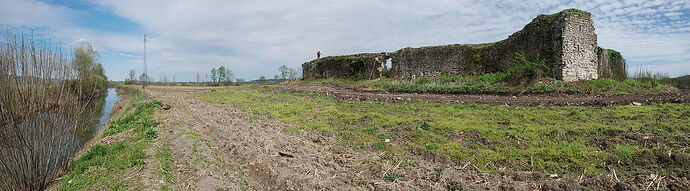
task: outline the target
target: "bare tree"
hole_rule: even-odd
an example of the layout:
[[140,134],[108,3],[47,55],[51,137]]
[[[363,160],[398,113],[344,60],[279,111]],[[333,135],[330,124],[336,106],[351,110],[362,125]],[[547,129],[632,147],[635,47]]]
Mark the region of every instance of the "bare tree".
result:
[[[52,45],[43,41],[36,42],[32,37],[27,38],[23,36],[14,38],[12,34],[7,34],[5,40],[0,46],[0,129],[0,186],[0,190],[45,190],[67,166],[69,158],[75,153],[79,146],[75,136],[83,112],[87,106],[92,94],[95,89],[82,87],[94,83],[88,81],[84,82],[84,78],[95,73],[81,74],[70,61],[75,59],[65,57],[58,45]],[[85,54],[78,61],[90,60],[95,58],[86,58],[94,54]],[[103,71],[98,66],[93,65],[94,69]]]
[[129,80],[133,82],[134,81],[136,81],[136,71],[134,70],[129,70]]
[[226,68],[225,75],[225,81],[228,82],[232,82],[233,77],[234,79],[234,75],[232,71],[233,70],[231,70],[228,68]]
[[200,75],[197,71],[196,75],[196,79],[197,85],[200,81]]
[[211,71],[211,80],[212,82],[216,82],[217,78],[217,70],[214,68],[212,68]]
[[291,68],[288,71],[288,75],[289,79],[293,80],[297,79],[298,73],[295,69]]
[[282,79],[288,79],[289,72],[289,68],[285,65],[283,65],[279,67],[279,71]]

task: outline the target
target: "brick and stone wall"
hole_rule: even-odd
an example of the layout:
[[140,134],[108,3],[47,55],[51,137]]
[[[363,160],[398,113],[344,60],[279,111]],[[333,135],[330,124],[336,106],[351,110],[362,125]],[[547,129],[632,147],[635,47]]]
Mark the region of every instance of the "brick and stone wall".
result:
[[[601,65],[602,56],[598,51],[597,40],[590,13],[573,9],[568,9],[555,14],[547,15],[539,15],[521,30],[512,34],[506,39],[495,43],[479,44],[434,46],[415,48],[405,48],[391,53],[367,54],[333,57],[338,59],[319,59],[303,64],[305,78],[334,78],[350,77],[364,73],[366,78],[372,78],[381,77],[387,70],[385,66],[385,59],[392,58],[392,67],[389,73],[389,77],[411,78],[444,74],[453,75],[478,75],[487,73],[502,72],[511,69],[513,57],[518,53],[524,54],[528,60],[543,60],[549,67],[551,76],[557,79],[569,81],[596,79],[603,73],[598,68],[617,66],[618,63]],[[349,63],[358,62],[361,56],[368,57],[364,64],[368,71],[354,72]],[[612,76],[607,73],[602,77]]]

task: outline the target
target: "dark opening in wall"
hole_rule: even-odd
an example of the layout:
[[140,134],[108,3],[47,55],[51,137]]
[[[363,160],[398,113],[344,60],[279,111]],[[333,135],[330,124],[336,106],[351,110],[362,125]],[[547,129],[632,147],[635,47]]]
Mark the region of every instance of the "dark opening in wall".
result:
[[387,70],[391,70],[392,68],[392,58],[388,58],[387,60],[386,58],[386,63],[385,65]]

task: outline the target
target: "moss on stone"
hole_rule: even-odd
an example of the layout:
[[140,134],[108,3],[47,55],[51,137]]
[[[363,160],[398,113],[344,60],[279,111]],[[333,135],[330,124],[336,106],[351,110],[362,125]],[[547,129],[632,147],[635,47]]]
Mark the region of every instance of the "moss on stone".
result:
[[608,50],[609,62],[611,69],[614,78],[622,80],[627,78],[627,74],[625,70],[625,62],[620,52],[614,51],[616,50],[606,49]]
[[[603,67],[609,67],[603,70],[606,71],[607,69],[610,73],[599,74],[604,78],[610,78],[620,80],[624,80],[627,78],[627,74],[625,65],[625,61],[622,56],[620,52],[611,49],[607,49],[599,47],[597,47],[597,53],[601,63],[604,62],[607,64]],[[607,60],[601,60],[602,56],[606,56],[605,59]],[[600,68],[602,65],[600,63]]]
[[566,13],[570,13],[576,15],[581,16],[588,19],[591,17],[591,13],[577,9],[573,8],[569,8],[571,9],[566,9],[560,12],[559,14]]

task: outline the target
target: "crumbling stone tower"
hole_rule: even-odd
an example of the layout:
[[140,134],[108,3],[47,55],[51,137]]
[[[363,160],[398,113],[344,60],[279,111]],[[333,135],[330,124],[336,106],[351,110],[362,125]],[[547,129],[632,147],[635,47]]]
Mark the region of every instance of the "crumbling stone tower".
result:
[[560,45],[562,48],[558,54],[559,58],[555,64],[556,72],[556,77],[565,81],[570,81],[596,79],[598,78],[597,51],[597,37],[594,31],[593,23],[591,18],[590,13],[572,9],[561,12],[556,18],[555,25],[561,29],[560,39]]

